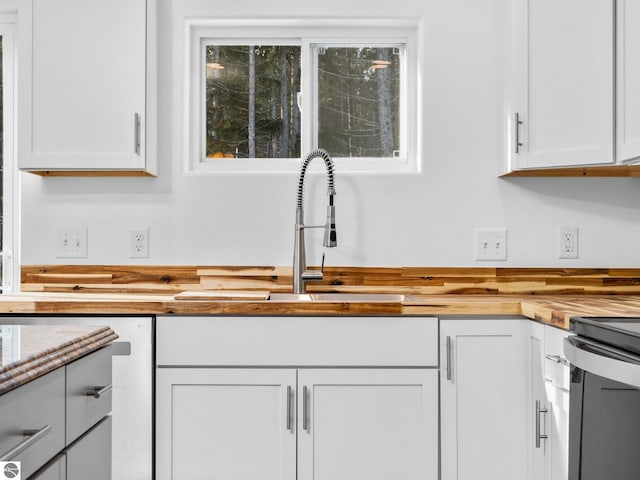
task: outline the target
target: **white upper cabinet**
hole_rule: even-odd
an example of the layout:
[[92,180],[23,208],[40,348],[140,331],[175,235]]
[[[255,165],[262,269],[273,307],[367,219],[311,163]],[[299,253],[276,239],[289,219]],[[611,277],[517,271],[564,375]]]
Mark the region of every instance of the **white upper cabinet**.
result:
[[39,171],[106,171],[153,172],[154,168],[147,162],[148,105],[147,98],[147,0],[27,0],[21,3],[19,49],[19,167],[26,170]]
[[619,162],[640,162],[640,28],[640,2],[633,0],[617,0],[617,107],[617,158]]
[[[615,0],[517,0],[510,4],[512,8],[511,83],[507,110],[507,145],[510,170],[614,163],[614,142]],[[640,133],[640,107],[635,115],[636,131]],[[628,33],[638,38],[640,33]]]

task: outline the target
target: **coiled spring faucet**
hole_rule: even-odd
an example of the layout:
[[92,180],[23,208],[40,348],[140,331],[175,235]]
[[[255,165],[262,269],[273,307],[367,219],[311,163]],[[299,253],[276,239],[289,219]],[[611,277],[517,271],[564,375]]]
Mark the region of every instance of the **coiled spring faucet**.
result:
[[[336,194],[334,184],[334,164],[328,153],[322,149],[316,149],[308,154],[304,160],[301,167],[297,192],[296,215],[293,266],[293,294],[305,293],[306,282],[310,280],[322,280],[324,271],[306,271],[305,239],[304,232],[305,228],[325,228],[323,247],[337,247],[337,238],[335,220],[334,194]],[[308,226],[304,224],[304,212],[303,205],[305,176],[309,163],[316,158],[323,158],[327,173],[327,193],[329,197],[329,203],[327,207],[327,216],[325,225]],[[323,256],[322,268],[324,265],[324,254]]]

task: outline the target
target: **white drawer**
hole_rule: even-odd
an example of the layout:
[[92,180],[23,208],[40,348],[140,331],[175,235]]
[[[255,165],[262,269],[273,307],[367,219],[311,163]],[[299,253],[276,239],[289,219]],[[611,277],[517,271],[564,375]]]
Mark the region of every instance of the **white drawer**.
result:
[[157,364],[161,366],[393,366],[438,366],[438,319],[433,317],[257,317],[167,316],[157,318]]
[[111,390],[112,374],[112,354],[111,347],[107,346],[66,365],[66,443],[69,444],[90,428],[111,411],[112,405],[112,394]]
[[553,383],[566,390],[569,390],[570,382],[570,371],[569,364],[563,353],[562,346],[564,339],[569,336],[569,332],[549,326],[545,326],[545,377]]
[[[29,446],[20,452],[9,456],[8,460],[21,461],[21,478],[27,478],[64,448],[65,444],[65,368],[59,368],[51,372],[1,396],[0,397],[0,458],[5,457],[8,452],[24,442],[29,442]],[[30,437],[24,435],[24,431],[40,432]]]

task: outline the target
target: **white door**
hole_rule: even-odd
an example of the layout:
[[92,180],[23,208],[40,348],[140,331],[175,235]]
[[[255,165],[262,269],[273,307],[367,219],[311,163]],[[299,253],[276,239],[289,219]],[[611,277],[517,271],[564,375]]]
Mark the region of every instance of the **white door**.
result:
[[640,161],[640,87],[640,28],[640,3],[636,0],[618,0],[617,5],[617,96],[617,155],[618,161],[623,162],[631,161],[636,162]]
[[528,388],[529,394],[527,399],[528,405],[527,411],[528,427],[528,451],[531,458],[530,480],[543,480],[545,476],[545,454],[548,450],[549,440],[542,437],[547,433],[547,428],[548,408],[547,398],[545,388],[544,368],[545,338],[545,325],[538,323],[530,322],[527,326],[526,346],[528,367]]
[[[614,163],[614,46],[615,0],[517,0],[512,3],[514,10],[514,42],[516,46],[513,50],[515,100],[510,111],[510,153],[512,168],[534,168]],[[516,124],[516,112],[523,124]]]
[[22,106],[20,119],[19,166],[23,168],[44,169],[138,169],[144,167],[144,138],[146,67],[146,0],[118,0],[98,1],[76,0],[30,0],[21,3],[20,15],[25,17],[26,22],[20,22],[19,65],[20,101]]
[[546,431],[548,435],[546,453],[546,480],[568,480],[568,457],[569,435],[569,402],[570,396],[569,392],[548,382],[546,386],[546,393],[548,400],[548,411],[547,415],[548,419]]
[[298,380],[298,480],[438,480],[438,370],[432,369],[301,369]]
[[490,320],[453,320],[441,319],[441,416],[442,480],[523,480],[527,478],[527,463],[526,360],[524,335],[527,321],[512,319]]
[[156,479],[161,480],[227,480],[231,479],[254,480],[296,480],[295,390],[296,374],[295,369],[268,369],[158,368],[156,379]]

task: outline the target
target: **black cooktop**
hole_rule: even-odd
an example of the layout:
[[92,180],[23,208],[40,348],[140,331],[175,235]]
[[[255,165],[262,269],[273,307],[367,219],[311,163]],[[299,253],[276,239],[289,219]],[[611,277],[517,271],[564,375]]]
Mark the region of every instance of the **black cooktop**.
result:
[[624,350],[640,355],[640,317],[571,317],[570,322],[570,330],[577,335],[589,338],[609,345]]

